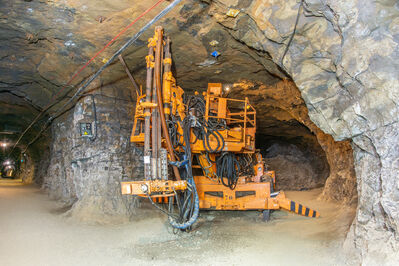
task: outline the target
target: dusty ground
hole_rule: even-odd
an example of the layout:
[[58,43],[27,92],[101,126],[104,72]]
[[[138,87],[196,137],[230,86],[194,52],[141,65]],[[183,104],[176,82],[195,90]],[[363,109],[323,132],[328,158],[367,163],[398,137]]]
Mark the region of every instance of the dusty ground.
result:
[[83,225],[63,216],[65,209],[60,204],[52,201],[35,186],[25,186],[15,182],[0,180],[0,265],[169,265],[174,264],[229,265],[343,265],[342,252],[342,240],[354,214],[354,210],[350,208],[342,208],[333,204],[327,204],[314,200],[321,193],[321,189],[309,191],[287,193],[289,197],[319,210],[323,218],[313,219],[299,216],[281,211],[272,213],[272,220],[268,223],[262,223],[259,212],[202,212],[194,232],[174,234],[167,225],[165,217],[154,211],[145,209],[140,212],[144,217],[122,225]]

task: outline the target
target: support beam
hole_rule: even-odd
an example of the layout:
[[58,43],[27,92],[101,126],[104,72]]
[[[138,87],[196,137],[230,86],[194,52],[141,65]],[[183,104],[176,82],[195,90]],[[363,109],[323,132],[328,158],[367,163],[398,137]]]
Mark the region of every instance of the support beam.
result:
[[131,73],[124,59],[121,54],[117,56],[118,57],[126,72],[129,78],[136,90],[137,96],[139,96],[141,95],[141,91],[139,87]]

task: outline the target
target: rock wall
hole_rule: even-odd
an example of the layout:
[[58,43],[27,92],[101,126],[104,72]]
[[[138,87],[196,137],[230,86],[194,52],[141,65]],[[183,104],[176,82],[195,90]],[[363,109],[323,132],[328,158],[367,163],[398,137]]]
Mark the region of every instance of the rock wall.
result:
[[[358,1],[306,0],[299,3],[293,0],[273,1],[246,1],[206,1],[211,4],[210,15],[229,31],[232,36],[244,44],[257,50],[267,52],[275,62],[291,76],[298,87],[309,110],[310,119],[326,133],[330,134],[337,140],[353,139],[353,145],[359,196],[358,213],[352,228],[355,233],[353,239],[347,238],[357,249],[360,259],[366,264],[392,264],[398,261],[398,229],[399,189],[395,163],[398,157],[392,147],[396,144],[398,129],[397,125],[399,89],[398,47],[399,39],[399,3],[394,0],[380,1],[368,0]],[[226,17],[225,12],[230,6],[242,10],[237,18]],[[300,15],[294,38],[290,41],[298,14]],[[290,45],[286,55],[284,50]]]
[[[141,151],[131,144],[129,140],[132,123],[131,111],[134,106],[125,93],[129,90],[116,90],[112,87],[103,87],[83,97],[73,109],[61,117],[53,124],[52,129],[53,142],[51,146],[50,156],[51,160],[43,185],[51,197],[63,201],[72,207],[69,213],[72,217],[83,221],[107,223],[121,222],[126,221],[133,212],[134,200],[130,197],[123,197],[120,192],[120,181],[142,178],[143,170],[140,161]],[[93,138],[81,137],[80,122],[93,123]],[[95,111],[97,119],[97,126],[94,125]],[[96,106],[93,110],[93,98]]]
[[399,133],[399,127],[397,123],[376,129],[357,136],[353,138],[353,143],[359,194],[359,205],[356,218],[352,230],[352,236],[346,240],[352,244],[352,240],[360,253],[361,257],[366,265],[380,265],[385,263],[395,265],[399,260],[399,210],[398,206],[399,202]]
[[36,157],[32,158],[34,162],[34,175],[33,179],[34,183],[35,183],[41,186],[43,184],[45,176],[47,175],[47,171],[49,167],[50,163],[50,150],[49,146],[51,146],[47,143],[51,143],[51,138],[46,136],[47,137],[42,137],[42,138],[47,140],[46,143],[38,143],[34,146],[40,146],[41,149],[35,152],[40,152],[40,155]]
[[[340,202],[344,204],[350,204],[357,201],[356,180],[355,176],[352,149],[348,141],[335,141],[331,135],[325,133],[313,123],[308,114],[308,110],[299,90],[293,82],[288,80],[284,80],[277,83],[273,86],[269,86],[261,83],[256,83],[248,81],[242,81],[235,84],[241,93],[250,98],[258,111],[258,116],[261,122],[258,131],[261,132],[266,130],[261,127],[266,126],[262,119],[266,116],[273,116],[273,112],[270,107],[277,109],[283,110],[289,114],[289,118],[282,117],[277,113],[275,117],[282,120],[287,119],[294,119],[309,129],[318,143],[312,143],[313,141],[309,135],[304,135],[304,143],[308,142],[312,146],[320,145],[326,155],[318,153],[320,157],[325,156],[329,166],[329,175],[326,181],[321,198],[325,200],[332,200]],[[292,134],[301,135],[297,131]],[[286,131],[284,134],[288,135]]]
[[274,140],[272,145],[265,150],[261,150],[263,157],[268,168],[268,170],[272,170],[276,171],[276,190],[306,190],[316,188],[323,187],[329,174],[327,163],[320,162],[321,158],[310,151],[304,150],[297,145],[291,143]]
[[[373,258],[378,257],[378,264],[394,262],[393,254],[398,254],[397,239],[399,218],[397,212],[399,208],[396,147],[398,131],[397,125],[399,89],[398,76],[399,6],[396,0],[355,0],[351,1],[335,0],[186,0],[160,22],[171,36],[177,80],[184,89],[205,87],[207,82],[234,82],[243,78],[273,86],[284,78],[292,78],[309,111],[308,115],[291,112],[316,134],[319,142],[325,151],[332,170],[322,197],[339,199],[354,198],[354,184],[346,170],[352,153],[347,140],[352,141],[359,196],[358,214],[352,227],[352,237],[348,237],[348,246],[355,246],[362,261],[373,265]],[[26,101],[40,111],[76,70],[118,32],[149,6],[148,1],[136,1],[133,6],[128,0],[103,0],[100,6],[97,1],[16,1],[4,1],[0,14],[0,41],[0,89]],[[133,166],[127,166],[128,155],[137,159],[127,140],[130,130],[115,131],[107,123],[118,125],[129,119],[107,121],[106,117],[99,118],[104,124],[103,135],[92,143],[77,137],[75,115],[70,113],[53,126],[54,143],[51,148],[51,165],[44,183],[51,193],[72,203],[90,195],[108,195],[105,191],[115,191],[117,185],[108,185],[106,179],[112,184]],[[146,49],[144,43],[151,32],[147,32],[126,54],[128,64],[134,63],[137,75],[143,82]],[[121,67],[116,63],[101,77],[109,84],[126,77]],[[1,121],[19,121],[22,116],[27,117],[25,112],[3,106]],[[80,77],[89,75],[128,37],[124,37],[103,54]],[[117,107],[104,107],[104,113],[114,118],[115,111],[123,105],[118,103]],[[112,205],[105,210],[113,210],[124,200],[110,195]],[[240,9],[236,18],[225,16],[230,7]],[[75,171],[87,189],[87,194],[75,180]],[[222,53],[216,60],[209,55],[214,49]],[[300,15],[295,35],[293,33],[298,13]],[[2,115],[12,109],[14,117]],[[220,44],[214,47],[209,44],[212,39]],[[280,98],[284,98],[286,90],[279,90]],[[60,184],[65,184],[65,189],[55,183],[58,177]],[[21,124],[27,124],[35,117],[30,117]],[[95,153],[94,146],[105,154]],[[141,19],[136,29],[146,22]],[[78,118],[79,109],[72,110]],[[119,151],[113,144],[122,146]],[[84,163],[79,159],[90,158]],[[159,9],[148,14],[153,16]],[[99,177],[99,172],[107,177]],[[96,182],[86,182],[89,178]],[[87,105],[82,101],[79,106]]]
[[33,161],[30,156],[24,156],[23,159],[25,161],[21,162],[20,169],[20,174],[19,174],[24,184],[30,184],[34,182],[35,172],[35,165]]

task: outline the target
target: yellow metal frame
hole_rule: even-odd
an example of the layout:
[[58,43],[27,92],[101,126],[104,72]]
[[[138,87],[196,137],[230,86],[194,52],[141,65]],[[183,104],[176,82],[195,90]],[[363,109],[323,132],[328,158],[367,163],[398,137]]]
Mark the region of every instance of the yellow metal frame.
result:
[[[285,209],[305,216],[318,217],[319,213],[294,202],[286,198],[284,192],[271,193],[275,188],[276,176],[274,171],[264,171],[262,158],[260,154],[256,154],[254,169],[255,175],[248,177],[244,176],[240,177],[234,190],[224,186],[216,175],[216,164],[212,162],[205,156],[206,150],[203,140],[196,140],[191,146],[192,155],[198,155],[199,164],[192,167],[202,169],[203,175],[193,177],[197,188],[201,209],[230,210],[256,210]],[[255,154],[256,111],[246,96],[243,100],[224,97],[223,87],[221,83],[209,83],[207,90],[204,94],[205,102],[205,120],[223,120],[229,128],[218,131],[225,141],[224,151],[233,152],[237,154]],[[169,197],[174,195],[175,191],[188,189],[186,181],[158,180],[153,180],[122,182],[122,194],[133,195],[158,198],[158,202],[167,202]],[[162,62],[167,70],[163,73],[162,82],[162,101],[165,114],[179,116],[182,122],[185,117],[185,106],[183,102],[183,90],[177,85],[170,68],[172,61],[170,53]],[[146,113],[151,115],[152,111],[144,113],[144,110],[158,108],[157,104],[150,102],[145,102],[146,96],[142,94],[137,97],[133,129],[130,140],[137,144],[143,144],[145,136],[143,127]],[[149,39],[148,47],[155,47],[159,36],[155,34],[153,38]],[[154,57],[146,56],[147,67],[154,67]],[[211,135],[209,139],[211,149],[217,146],[217,139]],[[182,125],[178,123],[177,131],[182,136],[183,132]],[[215,154],[209,154],[213,162],[216,158]],[[191,133],[191,143],[197,138]],[[180,138],[179,143],[185,144],[183,137]],[[162,138],[162,146],[166,147],[165,142]]]
[[270,196],[271,192],[270,188],[271,184],[270,182],[258,182],[238,183],[235,189],[233,190],[219,183],[214,182],[204,176],[195,176],[194,178],[197,188],[198,195],[200,200],[200,208],[203,209],[228,210],[261,210],[268,209],[268,199]]
[[161,197],[169,196],[173,195],[174,191],[178,191],[187,189],[187,181],[183,180],[176,181],[168,180],[144,180],[146,181],[141,181],[121,182],[121,190],[122,194],[127,195],[131,195],[144,196],[156,194]]

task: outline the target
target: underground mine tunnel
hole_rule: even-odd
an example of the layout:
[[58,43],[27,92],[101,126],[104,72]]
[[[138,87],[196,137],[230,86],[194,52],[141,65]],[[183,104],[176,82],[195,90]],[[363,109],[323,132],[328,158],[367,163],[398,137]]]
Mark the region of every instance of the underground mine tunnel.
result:
[[281,1],[185,0],[21,1],[2,1],[0,10],[0,260],[2,265],[163,265],[167,264],[242,265],[396,265],[399,260],[399,173],[398,82],[399,4],[396,0],[333,1],[285,0]]

